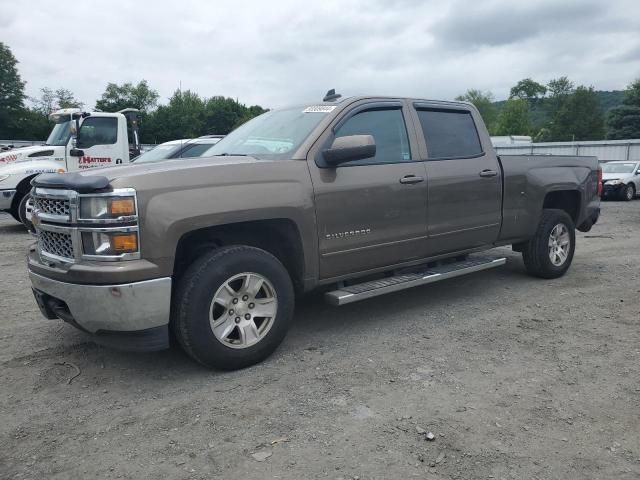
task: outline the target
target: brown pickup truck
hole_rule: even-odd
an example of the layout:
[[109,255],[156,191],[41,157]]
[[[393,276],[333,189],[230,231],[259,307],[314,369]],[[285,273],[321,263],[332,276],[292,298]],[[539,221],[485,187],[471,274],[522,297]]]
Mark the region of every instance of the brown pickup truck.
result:
[[322,286],[329,303],[340,305],[501,265],[505,258],[481,256],[477,253],[508,244],[522,254],[527,272],[541,278],[562,276],[571,264],[575,246],[575,230],[588,231],[599,217],[601,177],[596,157],[554,156],[496,156],[478,110],[466,103],[383,97],[342,97],[331,94],[318,103],[270,111],[244,124],[211,148],[205,158],[172,160],[72,174],[43,174],[33,181],[34,219],[38,240],[27,261],[37,303],[47,318],[60,318],[91,334],[97,342],[122,349],[153,350],[167,348],[173,335],[192,358],[210,367],[234,370],[260,361],[273,352],[284,338],[293,316],[296,295]]

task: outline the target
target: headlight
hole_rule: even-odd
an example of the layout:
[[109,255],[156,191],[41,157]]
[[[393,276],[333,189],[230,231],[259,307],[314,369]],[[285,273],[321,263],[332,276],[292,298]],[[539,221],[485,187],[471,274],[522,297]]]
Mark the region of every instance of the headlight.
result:
[[134,196],[119,196],[115,197],[105,196],[97,196],[95,197],[82,197],[80,203],[80,218],[88,220],[113,219],[118,219],[122,217],[132,217],[136,215],[136,202]]
[[11,176],[9,175],[0,175],[0,182],[1,182],[9,178]]
[[622,183],[619,179],[616,179],[612,180],[607,180],[604,182],[608,185],[617,185],[621,183]]
[[82,236],[83,251],[85,255],[106,255],[110,256],[134,253],[138,252],[138,237],[137,232],[125,232],[83,231]]

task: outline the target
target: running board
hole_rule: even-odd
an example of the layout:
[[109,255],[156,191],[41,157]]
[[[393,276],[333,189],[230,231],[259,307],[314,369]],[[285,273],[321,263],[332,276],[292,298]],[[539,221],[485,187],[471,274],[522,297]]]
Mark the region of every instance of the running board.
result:
[[330,304],[338,306],[393,292],[452,278],[487,269],[498,267],[506,263],[506,258],[494,258],[473,256],[461,261],[442,264],[428,268],[423,271],[401,274],[395,276],[353,285],[341,287],[340,289],[325,293],[325,300]]

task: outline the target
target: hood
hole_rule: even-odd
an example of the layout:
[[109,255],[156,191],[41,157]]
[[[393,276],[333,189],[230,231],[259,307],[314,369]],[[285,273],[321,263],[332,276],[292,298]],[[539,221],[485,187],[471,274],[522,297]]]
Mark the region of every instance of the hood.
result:
[[126,182],[128,178],[151,176],[156,174],[160,175],[177,173],[182,172],[190,173],[197,169],[210,171],[210,167],[242,165],[260,163],[269,163],[272,161],[259,160],[253,157],[245,156],[223,156],[204,158],[200,157],[179,159],[159,160],[155,162],[148,162],[139,164],[133,163],[109,167],[97,168],[79,172],[82,176],[91,175],[99,175],[107,177],[111,181]]
[[[55,155],[56,149],[61,147],[43,145],[35,146],[17,148],[0,153],[0,167],[11,163],[25,161],[44,159]],[[44,155],[41,157],[28,157],[32,154],[42,152],[48,152],[51,151],[52,153],[48,155]]]
[[633,173],[607,173],[603,172],[602,179],[606,181],[607,180],[621,179],[622,180],[633,175]]

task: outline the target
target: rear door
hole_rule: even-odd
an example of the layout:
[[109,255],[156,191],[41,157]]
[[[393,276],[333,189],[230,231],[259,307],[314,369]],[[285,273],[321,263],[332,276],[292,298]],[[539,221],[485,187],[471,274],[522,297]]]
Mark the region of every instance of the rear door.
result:
[[451,106],[427,103],[415,103],[412,112],[416,121],[422,156],[426,161],[428,200],[428,218],[429,256],[489,245],[497,240],[501,222],[502,182],[500,166],[489,139],[480,137],[476,124],[476,112],[461,105]]
[[[386,266],[422,257],[426,250],[426,189],[424,165],[416,159],[417,146],[415,132],[411,125],[407,107],[402,101],[362,102],[339,117],[322,135],[309,154],[309,164],[314,190],[318,233],[320,278],[327,279]],[[329,147],[336,137],[359,134],[372,135],[376,143],[376,157],[344,163],[333,168],[322,163],[322,150]]]

